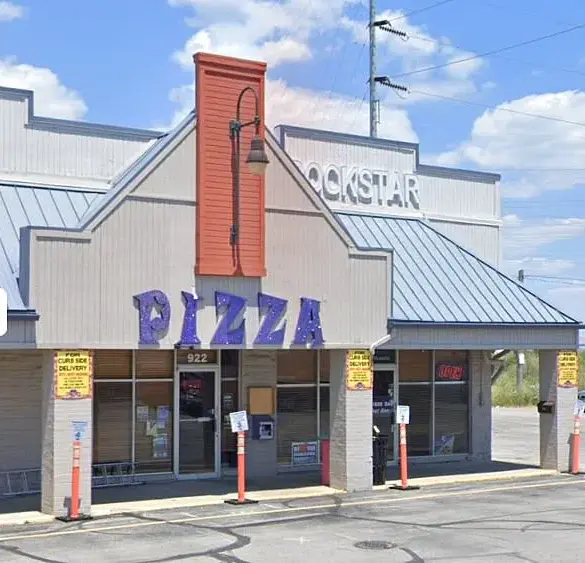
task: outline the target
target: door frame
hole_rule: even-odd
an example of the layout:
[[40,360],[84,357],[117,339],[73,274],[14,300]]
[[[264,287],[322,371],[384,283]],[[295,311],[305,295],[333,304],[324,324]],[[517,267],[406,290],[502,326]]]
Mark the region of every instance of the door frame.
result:
[[[181,364],[176,366],[176,371],[174,381],[174,402],[176,406],[174,410],[174,432],[175,438],[173,442],[173,473],[176,479],[181,480],[216,479],[220,477],[221,469],[221,422],[220,418],[221,414],[221,390],[220,367],[218,364],[195,365],[191,364]],[[191,474],[181,474],[179,470],[180,444],[180,376],[181,372],[192,373],[210,372],[214,374],[214,381],[215,391],[214,395],[215,401],[214,411],[215,417],[215,466],[214,471],[205,473]]]
[[[399,394],[399,384],[398,351],[396,351],[397,356],[396,359],[396,363],[376,362],[373,365],[374,375],[376,371],[394,371],[394,381],[393,386],[395,406],[395,414],[400,401]],[[387,461],[387,466],[394,467],[398,465],[399,461],[398,451],[399,441],[399,435],[397,426],[395,421],[391,424],[394,428],[392,449],[393,447],[393,456],[392,461]]]

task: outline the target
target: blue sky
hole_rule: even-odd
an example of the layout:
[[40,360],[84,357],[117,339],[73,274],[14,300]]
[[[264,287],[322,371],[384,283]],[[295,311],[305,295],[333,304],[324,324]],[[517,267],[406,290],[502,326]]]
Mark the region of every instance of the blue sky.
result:
[[[381,137],[420,141],[423,161],[502,172],[506,268],[513,274],[522,266],[528,274],[585,280],[585,162],[585,53],[585,27],[497,55],[408,76],[399,75],[558,32],[585,22],[585,3],[581,0],[513,0],[450,0],[434,8],[407,15],[434,4],[435,0],[377,0],[378,15],[394,20],[392,26],[409,34],[408,42],[380,31],[378,71],[412,88],[404,100],[388,89],[381,89]],[[365,45],[367,5],[354,0],[139,0],[84,2],[69,0],[0,0],[0,85],[35,89],[38,114],[139,127],[170,127],[193,103],[193,71],[190,55],[198,49],[267,60],[269,64],[268,119],[271,125],[281,122],[359,133],[367,133],[367,49]],[[585,283],[545,282],[527,278],[527,285],[580,319],[585,319]],[[441,96],[464,100],[468,103],[445,100]],[[528,117],[523,112],[550,118]],[[500,108],[492,112],[481,105]]]

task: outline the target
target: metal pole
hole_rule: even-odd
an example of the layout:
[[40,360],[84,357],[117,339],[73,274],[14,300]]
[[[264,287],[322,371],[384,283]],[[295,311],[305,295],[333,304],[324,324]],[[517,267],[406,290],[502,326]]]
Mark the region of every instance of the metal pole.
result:
[[[523,388],[523,383],[525,367],[525,356],[522,351],[515,351],[516,365],[516,385],[517,393],[521,393]],[[518,280],[522,285],[524,282],[524,270],[518,270]]]
[[376,7],[375,0],[369,0],[369,53],[370,57],[369,66],[369,85],[370,101],[369,105],[370,123],[370,137],[378,137],[377,127],[378,122],[377,107],[376,84],[375,80],[376,70],[376,66],[375,61],[376,53],[375,18]]

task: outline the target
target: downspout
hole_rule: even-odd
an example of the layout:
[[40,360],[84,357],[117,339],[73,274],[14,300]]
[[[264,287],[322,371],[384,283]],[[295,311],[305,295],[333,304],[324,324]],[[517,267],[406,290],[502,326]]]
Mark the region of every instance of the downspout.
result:
[[393,330],[391,329],[389,333],[372,344],[371,345],[369,349],[371,354],[373,355],[376,349],[381,346],[389,342],[393,337]]

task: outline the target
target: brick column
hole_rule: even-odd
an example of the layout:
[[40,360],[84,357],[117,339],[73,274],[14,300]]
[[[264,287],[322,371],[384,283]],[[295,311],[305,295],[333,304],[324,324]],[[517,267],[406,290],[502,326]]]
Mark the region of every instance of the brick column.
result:
[[569,470],[571,440],[574,421],[574,409],[577,398],[577,388],[563,388],[557,386],[557,351],[539,351],[540,401],[545,400],[555,402],[553,414],[540,414],[540,466],[544,469],[553,469],[558,471],[565,472]]
[[42,512],[56,516],[67,516],[71,493],[71,481],[73,450],[73,421],[84,421],[88,423],[85,435],[82,439],[80,481],[80,513],[89,515],[91,508],[92,425],[92,399],[68,400],[56,400],[54,393],[53,351],[45,351],[43,358],[43,409],[42,432],[42,469],[41,508]]
[[330,479],[331,487],[349,491],[358,491],[371,490],[373,483],[372,456],[372,391],[349,391],[346,387],[346,358],[344,350],[331,350],[330,413]]

